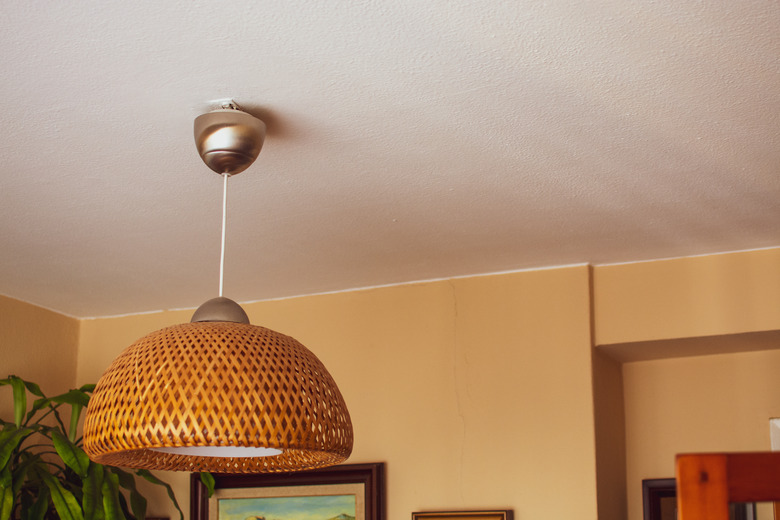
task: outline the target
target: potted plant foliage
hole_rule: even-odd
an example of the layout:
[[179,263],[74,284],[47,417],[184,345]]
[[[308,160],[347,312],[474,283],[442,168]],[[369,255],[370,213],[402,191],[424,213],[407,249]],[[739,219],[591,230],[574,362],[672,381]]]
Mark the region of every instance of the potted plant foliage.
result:
[[[88,402],[95,385],[86,385],[54,397],[46,397],[38,385],[14,376],[10,376],[0,382],[0,386],[10,385],[13,393],[13,420],[0,420],[0,520],[39,520],[59,517],[64,520],[109,520],[134,518],[140,520],[145,518],[147,501],[136,487],[136,477],[164,487],[183,520],[183,516],[171,487],[146,469],[129,471],[96,463],[88,459],[81,446],[82,441],[78,434],[79,419]],[[28,407],[28,393],[34,398]]]

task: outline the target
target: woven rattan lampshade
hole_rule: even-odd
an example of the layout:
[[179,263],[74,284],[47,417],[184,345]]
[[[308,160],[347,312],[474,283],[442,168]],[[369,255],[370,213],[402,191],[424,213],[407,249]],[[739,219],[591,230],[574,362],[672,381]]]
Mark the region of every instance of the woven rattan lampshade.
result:
[[[345,460],[352,452],[353,434],[349,413],[336,383],[320,360],[296,339],[263,327],[252,325],[240,305],[221,296],[222,276],[220,271],[220,297],[205,303],[196,311],[191,322],[162,329],[141,338],[121,353],[101,377],[89,402],[84,425],[84,448],[90,459],[103,464],[149,469],[243,473],[296,471],[332,465]],[[195,124],[196,141],[205,163],[217,172],[224,167],[225,194],[229,175],[243,171],[259,153],[266,127],[249,115],[229,108],[199,117]],[[208,132],[218,134],[219,139],[203,137]],[[223,251],[224,255],[224,207],[223,203]]]
[[[263,327],[234,322],[198,322],[177,325],[154,332],[140,339],[118,356],[100,380],[90,401],[84,428],[85,450],[92,459],[103,464],[152,469],[227,472],[276,472],[315,468],[338,463],[346,459],[351,452],[353,439],[351,421],[343,398],[330,374],[316,356],[295,339]],[[163,452],[160,448],[209,447],[260,447],[280,450],[281,454],[269,456],[205,456]]]

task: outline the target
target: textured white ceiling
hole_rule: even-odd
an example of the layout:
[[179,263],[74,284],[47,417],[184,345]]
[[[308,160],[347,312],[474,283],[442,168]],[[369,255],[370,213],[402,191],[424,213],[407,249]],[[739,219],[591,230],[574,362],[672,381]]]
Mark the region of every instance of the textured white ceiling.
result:
[[154,0],[107,2],[7,2],[0,16],[0,71],[0,293],[83,318],[197,305],[217,293],[222,183],[198,158],[192,138],[192,121],[212,99],[232,98],[266,121],[270,131],[262,155],[250,170],[231,180],[225,296],[244,301],[442,277],[579,263],[607,263],[780,246],[780,4],[773,0],[588,1],[456,0],[229,2]]

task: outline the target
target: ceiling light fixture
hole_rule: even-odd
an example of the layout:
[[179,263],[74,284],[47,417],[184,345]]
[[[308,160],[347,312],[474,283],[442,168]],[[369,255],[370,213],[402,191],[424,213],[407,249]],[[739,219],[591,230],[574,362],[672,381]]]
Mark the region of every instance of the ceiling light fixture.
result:
[[220,109],[196,117],[194,128],[196,144],[204,163],[224,177],[219,297],[208,301],[196,310],[190,323],[168,327],[145,336],[123,351],[101,377],[89,402],[84,428],[84,448],[91,459],[100,463],[135,468],[236,473],[297,471],[342,463],[352,452],[353,434],[350,416],[336,383],[318,358],[295,339],[263,327],[251,325],[245,311],[235,302],[222,296],[224,264],[227,179],[249,167],[259,154],[265,137],[265,124],[230,102]]

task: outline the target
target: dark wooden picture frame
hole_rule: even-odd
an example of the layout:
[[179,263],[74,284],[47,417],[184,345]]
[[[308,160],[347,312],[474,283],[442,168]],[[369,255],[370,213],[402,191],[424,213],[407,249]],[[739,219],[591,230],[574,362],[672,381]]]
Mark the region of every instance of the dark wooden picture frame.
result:
[[[676,495],[676,481],[673,477],[665,479],[646,479],[642,481],[643,503],[643,520],[677,520]],[[730,516],[732,520],[754,520],[756,516],[755,503],[731,503],[730,508]]]
[[[365,520],[385,520],[385,470],[384,463],[365,463],[340,465],[316,470],[293,473],[249,474],[214,474],[216,490],[247,488],[287,488],[349,484],[356,484],[363,488],[363,503],[365,507]],[[192,474],[190,480],[190,496],[191,520],[210,520],[209,506],[214,499],[210,500],[198,474]]]
[[412,512],[412,520],[513,520],[513,510],[471,510],[469,511],[444,511]]
[[[669,478],[665,479],[646,479],[642,481],[643,507],[643,520],[663,520],[662,511],[666,510],[668,505],[673,506],[674,516],[671,517],[676,520],[676,482],[674,478]],[[673,502],[670,505],[669,501]]]

